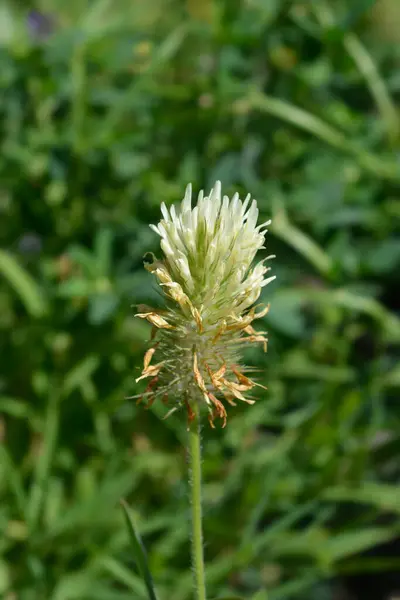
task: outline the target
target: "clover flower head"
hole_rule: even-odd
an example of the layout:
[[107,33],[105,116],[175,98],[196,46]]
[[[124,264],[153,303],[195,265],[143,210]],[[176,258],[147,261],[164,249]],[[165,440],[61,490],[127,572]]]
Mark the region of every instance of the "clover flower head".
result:
[[[258,250],[264,249],[265,232],[270,221],[257,225],[258,211],[256,200],[251,200],[250,193],[243,202],[236,193],[232,199],[221,195],[221,182],[216,182],[208,197],[201,191],[193,208],[191,185],[187,187],[183,201],[177,210],[173,204],[168,210],[163,202],[161,206],[162,218],[158,225],[149,226],[161,237],[161,246],[164,256],[160,261],[150,254],[151,259],[144,267],[155,276],[163,291],[166,301],[165,309],[160,310],[141,305],[137,317],[147,319],[153,326],[153,344],[145,354],[143,372],[137,380],[151,378],[143,397],[147,397],[150,405],[159,396],[167,404],[171,399],[176,403],[169,414],[181,406],[187,406],[189,421],[194,418],[194,407],[203,404],[208,408],[210,425],[214,426],[214,417],[220,417],[225,425],[227,416],[224,402],[235,406],[237,399],[251,404],[255,402],[245,394],[258,384],[245,375],[246,367],[239,366],[243,345],[250,343],[262,343],[265,351],[267,340],[264,332],[257,332],[252,325],[253,320],[264,316],[268,311],[269,305],[259,310],[254,305],[260,295],[262,288],[276,277],[265,277],[269,269],[264,264],[272,255],[252,266]],[[155,353],[160,358],[154,365],[152,360]]]

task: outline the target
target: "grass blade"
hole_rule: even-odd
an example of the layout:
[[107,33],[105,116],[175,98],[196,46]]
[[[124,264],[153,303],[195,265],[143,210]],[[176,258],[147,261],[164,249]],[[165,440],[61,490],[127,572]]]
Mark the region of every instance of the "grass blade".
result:
[[17,261],[12,255],[7,252],[0,250],[0,271],[14,289],[22,301],[28,313],[33,317],[40,318],[47,312],[47,303],[43,293],[39,286],[31,276]]
[[272,233],[281,239],[293,248],[308,261],[323,275],[329,278],[333,275],[334,267],[334,263],[332,259],[312,238],[290,223],[283,203],[276,199],[274,208]]
[[397,163],[391,158],[386,159],[371,153],[358,144],[347,139],[343,133],[313,114],[286,101],[264,94],[258,90],[254,89],[248,95],[246,102],[251,109],[261,111],[284,121],[318,138],[328,144],[354,157],[361,167],[378,177],[394,181],[399,181],[399,171]]
[[35,469],[28,502],[27,511],[27,522],[29,527],[32,532],[36,531],[38,527],[48,483],[52,462],[56,448],[59,428],[59,393],[56,389],[48,399],[47,411],[45,419],[41,451],[35,464]]
[[138,532],[137,531],[127,503],[123,500],[121,500],[121,505],[123,509],[131,540],[134,552],[136,562],[139,572],[143,578],[148,592],[149,600],[158,600],[154,587],[154,585],[148,565],[146,552],[142,541]]

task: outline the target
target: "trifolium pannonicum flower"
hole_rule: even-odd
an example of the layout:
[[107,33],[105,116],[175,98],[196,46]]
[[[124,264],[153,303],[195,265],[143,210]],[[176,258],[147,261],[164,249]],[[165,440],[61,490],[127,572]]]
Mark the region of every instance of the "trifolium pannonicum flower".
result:
[[170,413],[183,406],[187,409],[189,421],[193,419],[197,409],[203,405],[208,408],[210,425],[219,416],[224,427],[226,423],[226,403],[235,406],[237,400],[251,404],[255,402],[247,394],[257,383],[244,374],[249,370],[241,365],[242,348],[245,344],[261,343],[266,352],[267,339],[264,332],[253,329],[253,321],[264,316],[270,307],[254,306],[264,286],[275,278],[265,276],[269,270],[264,264],[272,255],[252,266],[257,251],[264,248],[265,233],[270,221],[257,225],[258,213],[257,204],[249,194],[243,202],[237,193],[231,199],[221,195],[221,183],[217,181],[209,196],[199,193],[196,205],[192,207],[192,190],[189,184],[180,208],[161,206],[162,218],[158,225],[149,226],[161,237],[162,261],[148,253],[145,266],[157,279],[166,299],[165,308],[161,310],[141,305],[137,317],[148,320],[153,326],[152,344],[145,354],[143,371],[136,381],[149,378],[147,389],[141,397],[146,397],[151,405],[158,396],[167,404],[174,403]]

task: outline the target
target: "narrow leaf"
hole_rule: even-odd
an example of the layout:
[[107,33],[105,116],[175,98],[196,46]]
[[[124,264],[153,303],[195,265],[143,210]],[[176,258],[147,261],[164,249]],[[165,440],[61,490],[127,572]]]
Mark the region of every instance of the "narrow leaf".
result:
[[89,380],[100,365],[100,358],[92,353],[86,357],[68,372],[64,379],[62,392],[65,398],[69,396],[78,388],[84,385]]
[[392,511],[396,513],[400,513],[400,486],[381,483],[363,482],[362,488],[356,489],[350,487],[342,486],[338,486],[328,489],[324,493],[324,497],[335,502],[344,502],[363,503],[372,505],[382,511]]
[[390,540],[396,537],[398,531],[398,527],[388,527],[384,528],[374,527],[367,527],[357,531],[347,531],[340,534],[329,539],[324,549],[332,565],[340,560],[365,551],[377,545]]
[[273,226],[272,232],[278,237],[294,248],[295,250],[307,260],[322,274],[328,277],[332,275],[334,267],[333,260],[312,238],[290,223],[283,203],[280,198],[275,198]]
[[359,145],[354,144],[353,141],[349,141],[343,133],[322,120],[321,118],[281,99],[263,94],[257,90],[252,90],[247,100],[249,106],[254,109],[267,113],[311,134],[320,139],[326,143],[355,157],[361,166],[378,177],[395,181],[399,181],[399,174],[398,165],[391,159],[385,159],[380,156],[372,154]]
[[41,317],[47,312],[47,302],[41,289],[32,277],[23,269],[12,255],[4,251],[0,250],[0,271],[14,289],[22,301],[28,313],[34,317]]
[[110,229],[101,229],[97,235],[94,242],[94,252],[96,259],[96,264],[98,271],[98,275],[106,277],[110,274],[112,257],[112,253],[113,235]]
[[149,600],[157,600],[157,596],[154,588],[154,584],[152,578],[148,565],[146,552],[143,543],[137,530],[127,504],[124,500],[121,500],[121,505],[123,509],[131,540],[136,563],[139,571],[145,582],[149,598]]
[[114,579],[128,587],[135,595],[136,600],[143,600],[146,596],[145,587],[142,581],[136,573],[133,573],[117,561],[111,557],[103,557],[99,563]]

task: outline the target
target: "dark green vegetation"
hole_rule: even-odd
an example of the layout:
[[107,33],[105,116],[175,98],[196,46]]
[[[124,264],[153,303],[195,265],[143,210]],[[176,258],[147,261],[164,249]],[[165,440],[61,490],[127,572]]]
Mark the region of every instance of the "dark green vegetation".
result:
[[189,180],[197,190],[221,179],[227,193],[250,191],[259,201],[262,220],[274,219],[265,252],[277,254],[273,267],[278,280],[266,288],[264,300],[273,304],[264,324],[271,342],[266,356],[257,348],[246,356],[268,388],[253,407],[230,408],[227,429],[204,429],[205,531],[210,596],[236,595],[255,600],[331,600],[338,578],[352,572],[400,571],[400,557],[365,556],[365,551],[399,536],[400,369],[396,360],[400,343],[398,285],[400,202],[399,130],[400,50],[394,39],[397,0],[382,0],[371,16],[364,13],[374,2],[326,2],[270,0],[181,2],[164,0],[42,1],[48,20],[11,1],[1,5],[0,96],[0,225],[4,242],[0,254],[1,392],[0,505],[0,597],[9,600],[144,600],[147,592],[135,566],[120,500],[129,502],[146,545],[160,600],[190,600],[189,531],[184,444],[186,433],[183,413],[163,422],[163,405],[147,410],[124,398],[139,391],[136,385],[150,326],[133,317],[133,303],[159,301],[151,276],[141,266],[145,251],[158,251],[158,240],[147,224],[158,220],[160,201],[179,201]]

